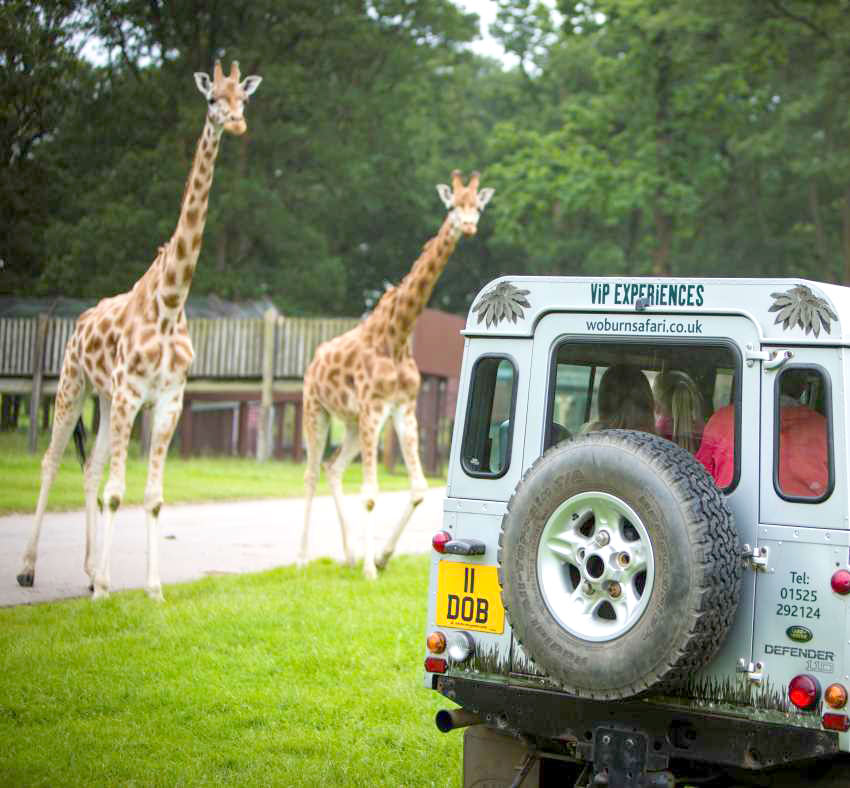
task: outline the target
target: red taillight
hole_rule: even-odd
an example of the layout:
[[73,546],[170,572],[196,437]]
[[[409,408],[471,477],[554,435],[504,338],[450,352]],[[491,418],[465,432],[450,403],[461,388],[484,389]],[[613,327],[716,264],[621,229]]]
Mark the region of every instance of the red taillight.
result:
[[432,673],[445,673],[447,669],[447,663],[445,659],[434,657],[427,657],[425,660],[425,670]]
[[810,709],[816,705],[820,697],[820,687],[816,678],[807,674],[802,674],[793,678],[789,684],[788,689],[788,696],[792,703],[798,708],[802,710]]
[[831,586],[834,592],[843,595],[850,593],[850,571],[843,569],[838,569],[833,575],[831,579]]
[[438,531],[432,538],[432,545],[434,550],[440,553],[445,553],[445,545],[452,540],[451,534],[445,531]]
[[824,728],[844,732],[850,729],[850,720],[845,714],[829,713],[825,713],[822,718],[822,724]]

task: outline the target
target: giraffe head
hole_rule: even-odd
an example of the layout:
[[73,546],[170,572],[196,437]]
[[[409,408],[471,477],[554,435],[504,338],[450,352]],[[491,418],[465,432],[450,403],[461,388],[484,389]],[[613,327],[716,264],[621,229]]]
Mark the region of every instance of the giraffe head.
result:
[[438,194],[448,209],[456,233],[471,236],[475,235],[480,214],[493,195],[495,189],[491,188],[478,189],[480,175],[477,171],[471,174],[467,187],[463,184],[460,170],[453,170],[452,175],[452,187],[442,183],[437,185]]
[[244,104],[248,102],[248,97],[255,92],[262,79],[258,76],[249,76],[240,82],[238,61],[232,61],[229,77],[224,77],[220,62],[216,60],[212,82],[206,73],[198,72],[194,74],[196,84],[200,92],[207,98],[209,105],[208,116],[215,127],[237,135],[243,134],[247,127],[244,117]]

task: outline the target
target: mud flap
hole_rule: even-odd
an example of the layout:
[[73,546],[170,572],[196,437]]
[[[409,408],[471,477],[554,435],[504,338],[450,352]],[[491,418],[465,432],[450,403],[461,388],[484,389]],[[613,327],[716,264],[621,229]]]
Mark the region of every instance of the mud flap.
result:
[[[529,750],[522,742],[511,736],[499,733],[481,724],[466,729],[464,736],[463,761],[463,788],[510,788],[520,773]],[[540,761],[536,760],[522,783],[522,788],[537,788],[540,784]]]

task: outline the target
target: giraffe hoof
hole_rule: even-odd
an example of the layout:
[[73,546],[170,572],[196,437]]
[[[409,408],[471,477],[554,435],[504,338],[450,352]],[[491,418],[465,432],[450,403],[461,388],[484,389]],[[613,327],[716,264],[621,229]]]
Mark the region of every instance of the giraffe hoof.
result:
[[391,557],[392,553],[384,553],[379,556],[376,562],[376,569],[379,571],[384,571]]
[[147,595],[152,601],[159,602],[165,602],[160,586],[155,588],[150,588],[146,590]]
[[95,585],[92,596],[92,600],[94,601],[103,599],[107,599],[109,596],[109,592],[108,587]]
[[368,580],[376,580],[378,575],[376,567],[373,563],[372,565],[364,565],[363,571],[364,577]]
[[34,584],[34,572],[24,572],[17,575],[17,580],[18,584],[22,587],[32,587]]

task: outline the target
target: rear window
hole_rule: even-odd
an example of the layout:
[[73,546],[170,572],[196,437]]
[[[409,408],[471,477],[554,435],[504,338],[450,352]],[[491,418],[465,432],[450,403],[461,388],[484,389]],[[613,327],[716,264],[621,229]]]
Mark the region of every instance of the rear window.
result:
[[723,491],[733,490],[739,475],[739,410],[737,391],[740,372],[738,353],[729,345],[685,343],[667,344],[648,344],[618,340],[589,342],[570,339],[559,343],[554,351],[545,440],[546,447],[590,431],[619,428],[645,431],[671,440],[691,452],[706,468]]
[[790,366],[784,368],[777,377],[775,388],[774,429],[774,485],[778,494],[786,500],[816,503],[828,498],[834,486],[830,416],[831,409],[829,380],[824,370],[811,366]]
[[506,472],[510,463],[517,375],[514,364],[508,357],[492,355],[479,358],[473,369],[464,436],[462,446],[462,465],[466,473],[472,476],[497,478]]

